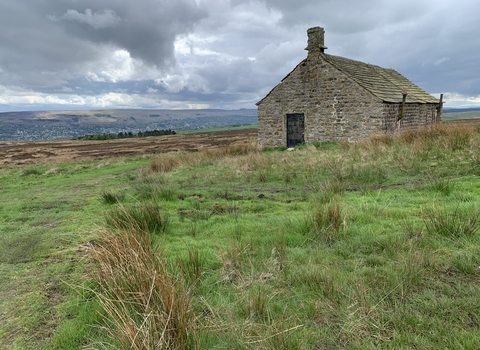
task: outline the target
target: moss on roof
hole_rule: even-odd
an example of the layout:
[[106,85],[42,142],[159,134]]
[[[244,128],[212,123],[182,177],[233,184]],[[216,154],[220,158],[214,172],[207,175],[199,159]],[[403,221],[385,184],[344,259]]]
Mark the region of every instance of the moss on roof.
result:
[[402,102],[402,92],[408,92],[406,103],[439,103],[440,100],[429,94],[393,69],[388,69],[373,65],[337,56],[325,54],[324,56],[327,61],[351,78],[374,95],[386,102],[397,103]]

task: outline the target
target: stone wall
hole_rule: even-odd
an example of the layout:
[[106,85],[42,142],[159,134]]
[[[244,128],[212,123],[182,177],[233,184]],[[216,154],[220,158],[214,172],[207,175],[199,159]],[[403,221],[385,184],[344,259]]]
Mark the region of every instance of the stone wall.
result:
[[[387,104],[369,92],[345,74],[323,59],[323,54],[310,52],[307,58],[303,61],[278,85],[258,104],[258,129],[259,143],[264,147],[273,147],[286,146],[286,114],[303,113],[305,117],[305,131],[304,138],[306,143],[318,141],[354,141],[367,138],[373,133],[381,131],[395,131],[395,123],[400,113],[401,104]],[[401,127],[413,127],[433,123],[436,117],[436,105],[414,104],[407,103],[405,109],[405,116],[401,123]]]
[[273,147],[286,146],[286,115],[292,113],[305,113],[305,142],[310,143],[316,141],[352,141],[365,138],[382,127],[383,119],[383,102],[361,87],[354,81],[324,60],[321,53],[316,54],[310,53],[306,60],[302,62],[263,100],[258,104],[259,136],[259,142],[262,146]]
[[[439,118],[437,115],[437,104],[405,103],[404,116],[400,121],[400,129],[413,128],[435,124]],[[401,113],[401,104],[389,103],[384,103],[384,118],[382,124],[382,131],[387,132],[392,132],[396,130],[396,122]]]

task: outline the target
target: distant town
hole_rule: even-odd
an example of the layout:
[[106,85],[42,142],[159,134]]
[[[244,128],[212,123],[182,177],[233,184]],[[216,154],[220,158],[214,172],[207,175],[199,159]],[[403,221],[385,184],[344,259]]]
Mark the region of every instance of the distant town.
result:
[[20,141],[37,140],[76,139],[89,135],[130,133],[136,134],[156,130],[172,130],[177,132],[184,130],[198,130],[229,126],[252,125],[257,123],[257,115],[256,110],[241,110],[163,110],[159,111],[151,110],[147,111],[141,110],[90,111],[50,112],[16,112],[0,113],[0,141]]
[[[257,109],[222,110],[212,109],[205,109],[201,110],[106,110],[84,111],[49,111],[27,112],[8,112],[0,113],[0,141],[30,141],[64,139],[76,139],[89,135],[130,133],[135,134],[157,130],[171,130],[178,133],[187,130],[199,130],[222,127],[233,126],[253,125],[258,123]],[[445,108],[442,120],[469,119],[475,119],[480,118],[480,108],[461,109]]]

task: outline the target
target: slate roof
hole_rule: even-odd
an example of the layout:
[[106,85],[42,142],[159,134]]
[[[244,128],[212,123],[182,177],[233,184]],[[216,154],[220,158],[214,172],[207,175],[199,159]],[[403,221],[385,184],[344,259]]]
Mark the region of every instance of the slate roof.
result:
[[398,103],[402,102],[402,92],[408,92],[406,103],[439,103],[440,100],[429,94],[393,69],[388,69],[354,60],[332,55],[324,54],[326,60],[370,92],[377,97],[386,102]]
[[[393,69],[388,69],[358,61],[353,60],[338,56],[323,54],[324,59],[344,73],[375,96],[386,102],[395,103],[402,103],[402,92],[408,92],[406,103],[430,103],[439,104],[440,100],[431,95],[410,81],[402,75]],[[255,104],[258,106],[268,96],[275,90],[276,86],[261,100]],[[282,79],[282,82],[291,75],[292,71],[286,77]],[[304,59],[297,67],[306,61],[308,59]]]

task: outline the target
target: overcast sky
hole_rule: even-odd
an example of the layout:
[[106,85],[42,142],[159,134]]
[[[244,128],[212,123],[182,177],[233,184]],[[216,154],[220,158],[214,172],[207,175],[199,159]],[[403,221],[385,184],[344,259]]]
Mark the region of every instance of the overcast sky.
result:
[[307,28],[315,26],[324,26],[327,53],[395,69],[433,95],[444,93],[446,107],[480,106],[480,1],[472,0],[215,0],[0,0],[0,111],[59,109],[149,108],[173,109],[184,108],[251,108],[306,56]]

